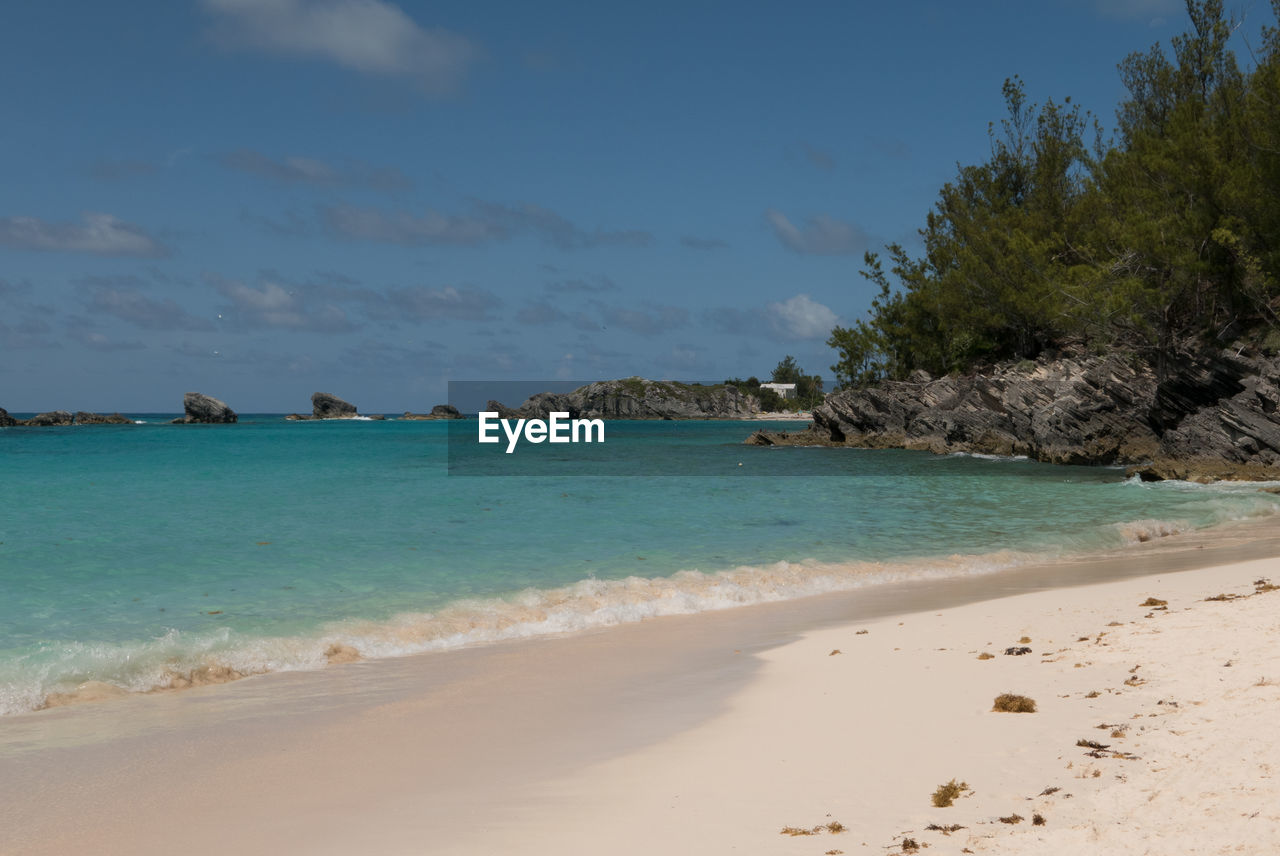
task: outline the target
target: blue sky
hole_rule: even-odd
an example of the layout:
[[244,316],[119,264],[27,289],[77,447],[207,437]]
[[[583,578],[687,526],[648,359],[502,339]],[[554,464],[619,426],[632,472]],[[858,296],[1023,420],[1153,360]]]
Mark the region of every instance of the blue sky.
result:
[[[829,376],[828,330],[865,312],[871,293],[858,273],[863,251],[893,240],[911,244],[942,183],[988,153],[987,124],[1002,117],[1001,82],[1018,73],[1034,102],[1068,95],[1109,123],[1122,92],[1115,63],[1184,29],[1179,0],[976,2],[415,3],[384,0],[161,0],[123,4],[48,0],[4,7],[0,38],[0,406],[10,409],[177,410],[187,389],[216,395],[241,412],[306,410],[313,390],[334,391],[367,412],[421,410],[445,399],[447,380],[592,379],[633,375],[694,380],[765,374],[788,352],[808,370]],[[1268,4],[1256,0],[1234,8],[1250,38],[1261,28]]]

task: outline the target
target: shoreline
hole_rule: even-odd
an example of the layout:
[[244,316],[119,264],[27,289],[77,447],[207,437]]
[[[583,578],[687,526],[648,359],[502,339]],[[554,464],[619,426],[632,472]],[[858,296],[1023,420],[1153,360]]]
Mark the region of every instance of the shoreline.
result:
[[676,616],[696,616],[837,595],[873,600],[898,586],[929,586],[944,591],[949,583],[1050,566],[1075,566],[1138,558],[1152,551],[1177,551],[1188,538],[1214,542],[1237,538],[1240,531],[1263,531],[1274,513],[1188,530],[1176,521],[1134,520],[1115,526],[1127,544],[1109,549],[1062,555],[1005,549],[979,554],[945,554],[885,561],[828,562],[811,559],[742,566],[715,571],[684,570],[667,576],[585,579],[554,588],[530,588],[515,594],[450,602],[430,612],[402,612],[383,619],[350,619],[316,627],[309,633],[289,637],[247,636],[236,645],[193,659],[153,662],[145,649],[131,654],[142,671],[124,687],[92,676],[75,686],[57,685],[29,694],[29,708],[3,710],[0,719],[136,696],[152,697],[276,674],[318,671],[355,662],[376,663],[500,644],[521,644],[611,629]]
[[[0,825],[21,831],[10,852],[62,852],[104,840],[131,852],[165,852],[172,843],[146,832],[151,821],[138,807],[204,806],[200,818],[184,818],[190,853],[221,851],[234,844],[251,853],[298,849],[298,840],[311,842],[310,852],[422,852],[409,843],[429,836],[435,852],[526,852],[533,841],[553,852],[580,852],[539,822],[557,816],[565,831],[583,829],[584,817],[614,818],[625,800],[582,811],[580,797],[607,794],[620,773],[607,765],[668,762],[673,741],[706,740],[751,697],[795,699],[798,689],[768,690],[774,659],[829,633],[853,633],[851,622],[919,625],[929,612],[1005,610],[1021,598],[1041,598],[1050,614],[1066,600],[1079,603],[1100,580],[1122,575],[1100,585],[1151,587],[1147,575],[1280,555],[1280,543],[1265,520],[1146,543],[1109,559],[1020,568],[988,576],[892,585],[710,613],[669,617],[566,636],[347,665],[311,672],[275,673],[222,686],[69,707],[0,720],[0,752],[10,772],[0,787]],[[800,852],[774,830],[743,852]],[[790,729],[788,709],[774,711],[776,732]],[[872,637],[874,633],[839,644],[847,655]],[[918,726],[956,738],[941,720]],[[869,774],[857,763],[844,773],[854,783]],[[721,757],[688,768],[704,772],[726,764]],[[810,823],[788,814],[779,825]],[[629,818],[653,834],[645,817]],[[843,732],[827,737],[837,747]]]

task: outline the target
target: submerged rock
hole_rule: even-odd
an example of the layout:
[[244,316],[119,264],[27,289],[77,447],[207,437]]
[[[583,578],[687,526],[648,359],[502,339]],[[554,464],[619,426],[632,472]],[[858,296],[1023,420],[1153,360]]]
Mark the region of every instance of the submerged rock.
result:
[[315,392],[311,398],[313,406],[312,419],[330,419],[353,418],[358,415],[356,406],[329,393],[321,392]]
[[227,405],[218,399],[196,392],[189,392],[184,395],[184,407],[185,415],[181,418],[173,420],[173,424],[217,424],[234,423],[238,421],[238,415]]
[[820,445],[920,449],[941,453],[963,452],[1026,456],[1039,461],[1068,464],[1131,464],[1131,472],[1147,479],[1277,478],[1280,471],[1280,359],[1242,356],[1237,352],[1190,354],[1167,367],[1162,379],[1150,368],[1122,355],[1042,359],[1033,364],[1008,362],[980,374],[934,378],[921,374],[908,381],[886,382],[871,388],[832,393],[813,413],[813,424],[804,432],[757,432],[744,442],[756,445]]

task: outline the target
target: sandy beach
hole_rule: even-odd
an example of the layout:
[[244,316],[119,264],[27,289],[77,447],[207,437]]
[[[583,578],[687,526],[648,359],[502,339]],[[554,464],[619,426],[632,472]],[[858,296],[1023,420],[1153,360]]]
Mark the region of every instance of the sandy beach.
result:
[[[1106,559],[646,622],[582,635],[248,679],[227,685],[68,707],[0,720],[0,853],[318,853],[441,854],[716,853],[820,854],[924,851],[935,853],[1262,853],[1280,848],[1275,771],[1280,768],[1280,590],[1280,558],[1264,523],[1238,533],[1183,536]],[[1035,713],[993,712],[995,697],[1009,693],[1034,699]],[[964,783],[950,807],[933,807],[934,791],[948,782]]]

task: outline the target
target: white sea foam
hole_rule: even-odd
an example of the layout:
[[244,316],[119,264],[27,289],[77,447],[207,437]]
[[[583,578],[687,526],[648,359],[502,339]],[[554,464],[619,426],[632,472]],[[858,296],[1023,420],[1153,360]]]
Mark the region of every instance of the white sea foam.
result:
[[992,461],[1008,462],[1019,461],[1026,461],[1030,460],[1028,456],[1024,455],[1001,455],[984,453],[968,452],[954,452],[948,454],[947,457],[961,457]]
[[[688,570],[658,578],[586,579],[559,588],[530,588],[506,597],[460,600],[432,612],[406,612],[381,621],[351,619],[332,623],[306,635],[246,637],[225,629],[196,633],[173,630],[153,639],[130,644],[72,642],[46,646],[30,655],[0,663],[0,716],[109,695],[113,687],[130,692],[148,692],[221,682],[264,672],[313,669],[358,658],[385,658],[549,635],[557,635],[668,616],[706,612],[893,583],[982,575],[1054,557],[1058,554],[1002,551],[895,562],[783,562],[711,572]],[[1140,519],[1113,524],[1114,539],[1076,544],[1065,549],[1073,554],[1150,541],[1197,528],[1186,520]],[[1276,514],[1280,508],[1274,495],[1255,492],[1259,502],[1243,507],[1225,496],[1213,523]]]

